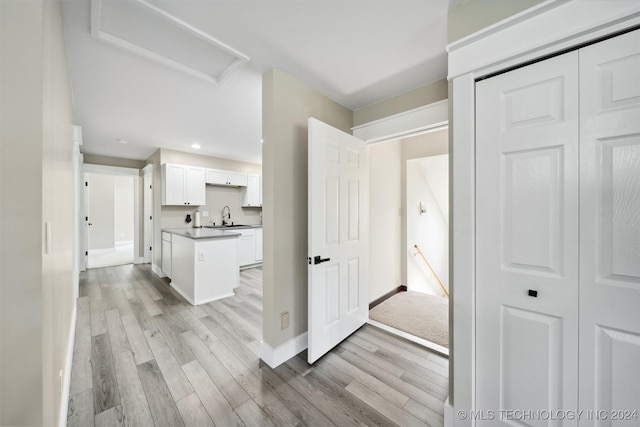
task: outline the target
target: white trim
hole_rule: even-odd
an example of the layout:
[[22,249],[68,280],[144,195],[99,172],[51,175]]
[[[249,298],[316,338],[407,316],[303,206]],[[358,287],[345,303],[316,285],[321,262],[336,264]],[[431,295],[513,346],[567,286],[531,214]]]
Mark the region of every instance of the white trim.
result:
[[273,369],[305,350],[308,346],[308,331],[290,340],[274,349],[269,345],[263,341],[260,342],[259,355],[262,360]]
[[472,71],[476,78],[559,52],[570,48],[640,24],[640,3],[636,0],[548,0],[533,7],[447,46],[449,80]]
[[134,264],[142,264],[147,263],[145,257],[135,257],[134,260]]
[[[451,381],[453,382],[453,401],[457,410],[471,410],[475,407],[475,232],[475,83],[472,75],[468,74],[453,80],[453,103],[452,178],[450,184],[450,192],[452,199],[452,257],[450,261],[453,271],[454,282],[451,291],[450,305],[453,311],[453,369]],[[471,425],[471,420],[456,420],[456,425]]]
[[82,171],[85,173],[94,173],[112,175],[140,176],[140,170],[136,168],[121,167],[84,163],[82,166]]
[[205,304],[234,296],[236,294],[233,292],[220,296],[215,297],[210,299],[196,301],[189,296],[176,286],[174,286],[174,282],[172,280],[169,284],[173,289],[192,305],[195,306]]
[[475,314],[475,234],[476,230],[475,197],[475,80],[488,74],[504,70],[553,53],[561,52],[640,25],[640,3],[635,0],[561,0],[555,1],[549,0],[531,9],[448,46],[449,56],[449,77],[452,83],[452,207],[452,243],[453,255],[451,261],[453,277],[451,300],[455,330],[452,348],[453,371],[451,378],[453,382],[453,393],[450,397],[453,403],[453,418],[449,418],[452,426],[471,426],[473,421],[456,417],[458,411],[470,411],[476,409]]
[[369,143],[379,142],[385,140],[394,139],[425,132],[430,130],[447,126],[448,122],[448,100],[445,99],[440,101],[377,120],[368,123],[353,127],[352,132],[354,136]]
[[153,263],[151,265],[151,271],[157,276],[161,278],[163,278],[167,277],[167,275],[163,273],[162,269]]
[[71,322],[69,332],[69,337],[67,351],[65,361],[63,384],[60,406],[60,414],[58,422],[59,427],[64,427],[67,425],[68,407],[70,395],[70,387],[73,353],[75,342],[75,332],[77,321],[77,299],[74,299]]
[[[140,192],[141,182],[140,170],[136,168],[119,167],[113,166],[90,164],[82,164],[82,170],[84,181],[87,180],[86,173],[92,173],[121,176],[129,176],[133,177],[134,201],[134,211],[133,215],[134,225],[134,263],[137,259],[141,245],[145,243],[139,239],[140,223],[142,213],[140,208],[141,200],[141,196]],[[83,240],[86,246],[85,251],[88,251],[88,229],[86,226],[86,221],[82,221]],[[87,217],[88,204],[85,196],[85,202],[83,208],[83,218]],[[82,185],[83,192],[86,192],[86,188]],[[85,256],[85,267],[86,265],[86,254]]]
[[444,426],[447,427],[453,427],[455,423],[453,407],[450,402],[450,399],[448,395],[444,403]]
[[436,352],[440,354],[449,357],[449,349],[443,346],[413,335],[403,331],[371,319],[368,319],[367,323],[373,326],[400,337],[420,345]]
[[103,0],[91,0],[91,33],[93,37],[142,57],[173,68],[211,83],[220,84],[236,69],[248,62],[250,58],[235,49],[215,38],[209,34],[198,29],[167,12],[144,0],[134,0],[135,2],[163,18],[165,22],[186,31],[195,37],[236,58],[228,67],[217,76],[213,76],[165,56],[157,53],[105,31],[101,27],[102,4]]
[[[142,216],[143,238],[141,244],[144,245],[144,263],[151,263],[153,256],[152,251],[149,247],[153,248],[154,244],[153,220],[149,220],[144,209],[146,205],[145,201],[146,195],[149,194],[150,199],[149,204],[151,208],[151,217],[153,218],[154,214],[153,209],[153,189],[148,194],[148,190],[145,185],[145,178],[149,177],[151,184],[149,185],[153,186],[153,164],[148,164],[141,169],[141,187],[143,191],[141,196],[142,200]],[[147,225],[150,221],[149,230],[147,230]]]

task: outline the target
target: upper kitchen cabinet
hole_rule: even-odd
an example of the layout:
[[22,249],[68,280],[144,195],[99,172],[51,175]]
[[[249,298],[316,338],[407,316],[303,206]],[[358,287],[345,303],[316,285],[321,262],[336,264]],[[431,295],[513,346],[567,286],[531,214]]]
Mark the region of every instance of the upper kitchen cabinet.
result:
[[197,206],[206,204],[205,177],[205,168],[167,163],[162,164],[162,205],[192,205]]
[[261,176],[257,174],[247,174],[247,186],[244,190],[244,194],[243,207],[262,207],[261,177]]
[[206,169],[206,184],[227,186],[246,187],[247,185],[247,174],[237,172],[213,169]]

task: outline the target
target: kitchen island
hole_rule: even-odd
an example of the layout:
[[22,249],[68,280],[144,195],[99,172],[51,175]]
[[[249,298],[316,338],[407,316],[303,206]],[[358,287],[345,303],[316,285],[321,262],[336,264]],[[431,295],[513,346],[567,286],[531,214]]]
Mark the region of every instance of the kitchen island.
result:
[[238,253],[238,239],[241,233],[217,229],[199,228],[179,229],[163,229],[162,232],[171,234],[171,286],[188,301],[193,305],[198,305],[235,295],[233,289],[239,286]]

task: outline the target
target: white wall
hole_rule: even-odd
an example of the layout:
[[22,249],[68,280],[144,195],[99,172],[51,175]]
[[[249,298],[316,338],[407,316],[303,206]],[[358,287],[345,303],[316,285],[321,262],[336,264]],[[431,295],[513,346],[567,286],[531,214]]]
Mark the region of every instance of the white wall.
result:
[[[0,425],[56,425],[66,404],[59,392],[59,373],[61,369],[66,384],[70,355],[68,351],[73,335],[73,316],[75,312],[73,265],[75,236],[74,221],[72,105],[59,1],[33,1],[0,1],[0,145]],[[50,231],[50,240],[46,246],[44,237],[45,223]]]
[[[444,296],[435,278],[419,255],[415,255],[414,244],[417,244],[446,288],[448,289],[449,280],[448,203],[448,154],[420,159],[408,160],[406,165],[407,181],[406,209],[407,215],[407,288],[411,290],[439,296]],[[420,205],[421,201],[427,213],[420,213]]]
[[132,176],[114,176],[114,198],[113,202],[114,212],[114,242],[133,242],[134,238],[134,182],[135,178]]
[[[401,145],[402,155],[402,198],[403,214],[402,223],[402,240],[401,247],[406,248],[413,245],[407,238],[407,214],[406,210],[407,202],[406,198],[407,194],[407,173],[406,168],[408,160],[413,159],[429,157],[447,154],[449,149],[448,134],[448,128],[408,138],[402,139]],[[407,269],[408,257],[413,255],[406,250],[401,250],[402,280],[403,284],[407,284]]]
[[401,242],[402,207],[401,186],[401,140],[394,140],[369,145],[370,179],[370,227],[369,231],[370,245],[369,301],[373,301],[388,292],[401,285],[401,255],[402,251]]

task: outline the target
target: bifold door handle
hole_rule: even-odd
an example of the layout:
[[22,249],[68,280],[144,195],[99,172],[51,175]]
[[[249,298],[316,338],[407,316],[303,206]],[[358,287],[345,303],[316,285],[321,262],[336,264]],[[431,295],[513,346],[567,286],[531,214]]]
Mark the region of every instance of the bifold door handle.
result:
[[537,297],[538,295],[538,291],[534,290],[530,290],[532,289],[528,290],[528,296],[533,297]]
[[321,258],[321,256],[315,256],[314,259],[314,265],[316,265],[325,262],[330,261],[330,258]]

